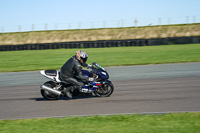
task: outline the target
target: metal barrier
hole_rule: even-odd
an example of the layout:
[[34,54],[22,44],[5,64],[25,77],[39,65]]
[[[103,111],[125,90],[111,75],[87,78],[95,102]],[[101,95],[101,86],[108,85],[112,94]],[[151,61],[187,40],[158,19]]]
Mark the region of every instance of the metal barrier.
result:
[[181,44],[200,43],[200,36],[192,36],[188,37],[175,37],[163,38],[145,39],[138,39],[120,40],[108,40],[90,41],[71,42],[52,43],[34,44],[13,45],[1,45],[0,47],[0,51],[10,51],[29,50],[36,50],[55,49],[59,49],[63,48],[65,49],[80,48],[78,49],[85,48],[96,48],[115,47],[119,47],[138,46],[148,46],[161,45],[180,44]]

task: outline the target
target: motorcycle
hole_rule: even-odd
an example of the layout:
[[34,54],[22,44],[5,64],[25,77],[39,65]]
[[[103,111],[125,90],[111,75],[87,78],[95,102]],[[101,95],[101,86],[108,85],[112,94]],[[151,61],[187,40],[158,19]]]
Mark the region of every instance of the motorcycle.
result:
[[[98,64],[94,62],[95,63],[92,63],[91,71],[83,70],[82,69],[82,74],[87,77],[95,77],[95,81],[86,83],[84,83],[84,87],[79,90],[78,89],[73,91],[71,91],[72,95],[72,96],[76,96],[82,93],[87,94],[92,94],[93,96],[102,97],[108,97],[113,93],[114,89],[114,87],[112,83],[109,79],[109,75],[107,71],[103,67]],[[66,96],[64,92],[64,88],[67,87],[71,86],[71,84],[61,80],[60,78],[60,74],[59,70],[44,70],[40,71],[40,73],[47,78],[51,79],[51,81],[48,81],[41,85],[41,94],[45,99],[50,100],[58,100],[60,97],[65,96]]]

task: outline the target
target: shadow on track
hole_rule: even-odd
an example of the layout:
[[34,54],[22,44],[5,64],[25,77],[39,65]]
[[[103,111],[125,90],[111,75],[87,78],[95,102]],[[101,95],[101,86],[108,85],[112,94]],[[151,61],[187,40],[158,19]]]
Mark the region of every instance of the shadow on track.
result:
[[90,94],[80,94],[82,95],[75,96],[72,98],[71,99],[66,97],[61,97],[57,100],[47,100],[44,98],[29,98],[29,100],[42,101],[54,101],[67,100],[71,100],[84,99],[95,98],[99,98]]
[[90,95],[86,94],[81,94],[77,96],[75,96],[71,99],[70,99],[66,97],[61,97],[57,100],[46,100],[46,99],[42,97],[32,98],[4,98],[0,99],[0,101],[20,101],[27,100],[42,101],[55,101],[66,100],[70,100],[85,99],[92,98],[96,98],[98,97],[88,94]]
[[0,99],[0,101],[18,101],[29,100],[31,98],[7,98],[3,99]]

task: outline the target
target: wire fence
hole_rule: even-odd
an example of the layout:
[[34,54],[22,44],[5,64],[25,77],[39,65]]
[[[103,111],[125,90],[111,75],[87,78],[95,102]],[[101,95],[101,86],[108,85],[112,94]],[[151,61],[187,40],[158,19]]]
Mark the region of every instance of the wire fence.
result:
[[129,27],[148,26],[162,25],[181,24],[200,23],[200,16],[185,16],[183,17],[163,18],[164,17],[156,18],[139,18],[115,20],[110,20],[94,21],[82,22],[54,23],[34,24],[19,25],[9,26],[0,26],[0,33],[17,32],[37,31],[57,30],[66,30],[81,29],[85,29],[104,28],[110,28]]

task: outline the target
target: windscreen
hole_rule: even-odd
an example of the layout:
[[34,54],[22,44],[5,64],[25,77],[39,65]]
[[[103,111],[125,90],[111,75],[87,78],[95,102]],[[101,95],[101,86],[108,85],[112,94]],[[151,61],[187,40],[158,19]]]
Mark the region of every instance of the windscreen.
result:
[[102,66],[97,63],[92,63],[92,64],[94,67],[102,69],[104,71],[106,71]]

